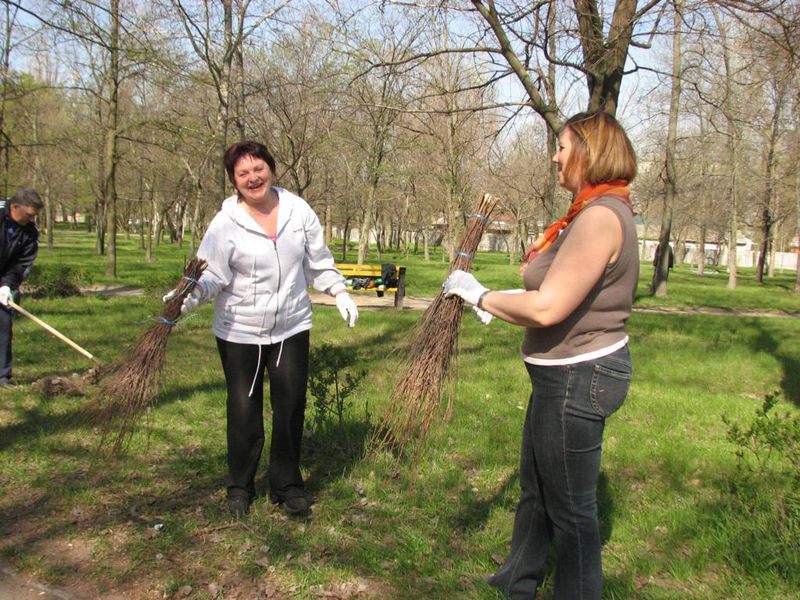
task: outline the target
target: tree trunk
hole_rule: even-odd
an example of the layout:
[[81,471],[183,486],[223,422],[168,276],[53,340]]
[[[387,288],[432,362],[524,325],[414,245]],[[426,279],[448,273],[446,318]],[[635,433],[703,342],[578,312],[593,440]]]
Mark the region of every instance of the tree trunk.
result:
[[149,188],[149,206],[147,222],[147,231],[145,253],[145,259],[148,264],[154,262],[153,249],[153,239],[155,231],[155,216],[157,215],[157,211],[155,195],[155,187],[154,185]]
[[32,129],[33,139],[37,148],[34,154],[34,186],[37,190],[41,187],[40,191],[44,200],[44,222],[46,243],[46,247],[52,250],[54,246],[53,228],[54,222],[54,206],[51,200],[50,186],[45,171],[42,166],[41,154],[39,148],[44,146],[40,135],[38,116],[34,115],[32,119]]
[[764,206],[761,213],[760,232],[760,239],[759,250],[756,267],[755,279],[758,284],[763,284],[764,272],[767,264],[766,259],[770,250],[771,245],[772,227],[773,223],[771,211],[769,206]]
[[761,216],[761,242],[756,274],[756,281],[763,284],[765,262],[772,245],[773,227],[775,223],[773,212],[775,185],[776,151],[778,141],[781,116],[786,90],[786,86],[783,82],[775,81],[775,103],[771,117],[766,148],[764,171],[765,180],[763,206]]
[[3,166],[3,182],[2,197],[9,197],[9,154],[10,140],[5,128],[5,122],[6,108],[9,91],[10,57],[12,46],[12,33],[14,21],[11,10],[11,3],[5,1],[5,25],[2,52],[2,58],[0,62],[0,78],[1,82],[0,95],[0,160]]
[[138,208],[138,217],[137,215],[138,224],[139,250],[145,250],[145,185],[143,176],[140,172],[139,180],[137,208]]
[[357,264],[364,264],[368,254],[370,242],[370,234],[373,224],[373,215],[378,182],[377,174],[372,177],[367,196],[367,201],[363,216],[362,221],[359,227],[359,238],[358,245]]
[[772,242],[770,243],[767,276],[771,279],[775,277],[775,271],[776,253],[778,245],[782,242],[779,227],[780,226],[776,224],[773,235]]
[[117,276],[116,254],[117,210],[116,171],[118,156],[118,121],[119,67],[119,0],[111,0],[110,9],[111,20],[109,73],[108,78],[110,96],[109,101],[109,118],[106,133],[106,142],[105,153],[106,157],[105,186],[106,195],[105,200],[107,217],[108,245],[106,259],[106,276],[113,277]]
[[737,285],[737,250],[738,228],[738,142],[732,138],[731,156],[733,161],[731,179],[731,212],[729,220],[728,233],[729,240],[728,263],[729,275],[727,285],[727,289],[735,289]]
[[324,226],[324,238],[329,245],[332,241],[333,235],[333,211],[332,202],[326,201],[324,212],[324,217],[325,221]]
[[664,199],[664,207],[659,242],[660,251],[654,270],[650,293],[658,297],[666,297],[668,292],[667,285],[670,257],[669,244],[670,240],[677,183],[677,175],[675,165],[675,157],[677,141],[677,127],[681,88],[682,63],[681,46],[682,0],[674,0],[674,19],[672,81],[665,166]]
[[521,245],[522,247],[520,230],[519,215],[515,213],[515,221],[511,233],[511,241],[508,249],[509,261],[509,265],[513,265],[517,264],[519,260],[519,256],[518,252]]
[[683,264],[685,256],[687,251],[686,246],[686,242],[679,233],[675,239],[675,251],[674,266],[679,269]]
[[342,253],[342,262],[347,262],[348,242],[350,235],[350,218],[348,217],[345,221],[343,228]]
[[[558,172],[558,166],[550,159],[548,163],[549,168],[544,196],[544,202],[550,212],[548,222],[556,219],[564,212],[557,206]],[[556,83],[557,77],[556,65],[552,62],[548,62],[548,76],[545,86],[547,93],[549,110],[558,112]],[[556,56],[557,50],[557,36],[555,32],[558,4],[554,2],[549,14],[547,26],[549,34],[549,50],[551,56]],[[556,154],[558,147],[558,132],[548,127],[547,134],[548,160]],[[525,252],[527,244],[523,243],[521,253]]]
[[740,141],[740,135],[737,122],[733,113],[732,83],[734,78],[727,35],[727,29],[717,10],[712,6],[711,10],[720,36],[723,61],[725,71],[724,78],[723,100],[719,108],[724,115],[727,127],[728,153],[731,163],[730,188],[730,216],[728,224],[728,236],[729,241],[728,256],[728,265],[729,275],[727,285],[727,289],[735,289],[737,285],[737,250],[738,228],[738,200],[739,188],[738,184]]
[[705,258],[705,252],[707,229],[705,225],[702,225],[699,231],[700,235],[698,240],[696,261],[698,274],[703,276],[704,272],[706,259]]
[[[800,169],[795,169],[795,211],[796,216],[795,231],[795,235],[796,239],[800,240]],[[800,248],[797,248],[797,264],[796,271],[795,294],[800,294]],[[796,122],[800,121],[800,117],[796,116]]]
[[94,218],[96,229],[96,253],[99,255],[105,255],[106,210],[105,209],[106,185],[104,177],[105,169],[105,164],[104,160],[105,156],[105,152],[97,152],[97,163],[98,191],[95,200],[95,213]]

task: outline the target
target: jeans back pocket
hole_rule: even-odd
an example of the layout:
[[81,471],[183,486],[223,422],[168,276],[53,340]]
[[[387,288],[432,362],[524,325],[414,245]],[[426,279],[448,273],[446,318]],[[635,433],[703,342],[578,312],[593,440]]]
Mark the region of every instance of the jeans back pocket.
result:
[[623,403],[629,389],[631,377],[631,369],[630,364],[619,360],[597,362],[594,367],[590,391],[591,402],[594,409],[600,416],[607,417],[614,413]]

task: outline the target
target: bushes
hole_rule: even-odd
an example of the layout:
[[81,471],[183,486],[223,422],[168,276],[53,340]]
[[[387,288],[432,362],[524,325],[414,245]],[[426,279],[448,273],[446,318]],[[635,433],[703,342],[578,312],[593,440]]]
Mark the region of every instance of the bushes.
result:
[[775,392],[766,396],[762,405],[749,425],[743,426],[723,416],[724,423],[728,426],[727,438],[736,448],[737,468],[730,483],[728,498],[731,520],[724,524],[730,541],[730,556],[750,572],[757,572],[762,569],[775,571],[788,581],[797,581],[800,585],[800,415],[795,411],[778,411],[779,394]]
[[338,475],[361,459],[370,433],[370,416],[366,403],[363,417],[354,413],[352,395],[365,375],[365,370],[353,368],[357,360],[351,349],[324,343],[311,349],[308,388],[310,399],[309,405],[307,441],[303,448],[316,473],[330,475],[334,473]]
[[[324,343],[319,346],[311,349],[308,389],[313,401],[311,405],[311,428],[316,432],[335,427],[341,430],[344,425],[344,417],[351,403],[350,396],[365,375],[365,370],[348,370],[355,361],[355,357],[346,349]],[[368,413],[365,420],[369,421]]]
[[91,283],[89,274],[84,269],[63,264],[54,264],[42,265],[34,264],[29,275],[24,284],[25,293],[35,298],[67,297],[80,295],[80,285]]

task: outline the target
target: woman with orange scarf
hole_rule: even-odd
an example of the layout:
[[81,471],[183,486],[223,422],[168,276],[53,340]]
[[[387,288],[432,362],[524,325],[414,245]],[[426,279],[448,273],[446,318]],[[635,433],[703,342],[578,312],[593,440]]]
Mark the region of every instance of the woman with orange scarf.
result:
[[488,582],[514,600],[533,600],[544,575],[546,560],[552,545],[555,552],[554,600],[600,600],[602,592],[601,543],[597,503],[597,489],[605,419],[618,409],[626,397],[632,372],[625,324],[630,313],[639,271],[638,246],[627,184],[636,176],[636,156],[626,133],[614,117],[601,111],[576,115],[567,120],[559,136],[559,149],[554,157],[560,185],[573,193],[573,201],[566,216],[552,224],[530,247],[523,262],[524,291],[514,294],[486,289],[469,273],[455,270],[443,284],[446,296],[458,295],[475,307],[485,324],[493,316],[527,328],[521,352],[533,386],[523,430],[520,469],[521,496],[515,516],[510,555]]

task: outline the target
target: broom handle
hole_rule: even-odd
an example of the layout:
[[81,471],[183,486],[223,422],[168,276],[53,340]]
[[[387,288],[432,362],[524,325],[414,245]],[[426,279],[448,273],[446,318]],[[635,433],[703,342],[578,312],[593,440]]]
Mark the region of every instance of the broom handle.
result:
[[103,363],[86,350],[62,334],[58,331],[11,300],[8,301],[8,306],[30,319],[56,337],[64,342],[87,358],[99,365]]

